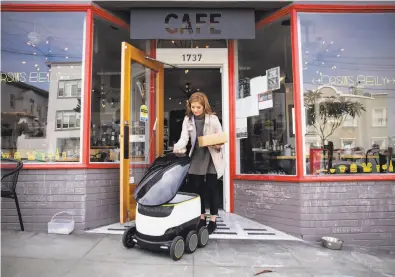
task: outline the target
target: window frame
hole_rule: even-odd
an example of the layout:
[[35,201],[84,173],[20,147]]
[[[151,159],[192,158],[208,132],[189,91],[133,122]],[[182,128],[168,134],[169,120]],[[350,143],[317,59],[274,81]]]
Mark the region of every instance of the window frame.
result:
[[[81,98],[82,88],[82,83],[83,83],[82,79],[67,79],[65,80],[60,80],[58,81],[57,96],[58,99],[66,99]],[[66,85],[67,83],[71,83],[73,82],[77,82],[77,95],[72,95],[72,91],[71,89],[71,94],[70,96],[66,96],[65,94],[66,90]],[[63,83],[64,85],[63,90],[63,94],[61,97],[60,92],[60,84]],[[79,95],[78,93],[79,90]]]
[[[301,31],[301,27],[299,23],[299,13],[336,13],[340,14],[353,13],[369,13],[373,14],[390,12],[388,13],[395,13],[395,7],[387,5],[377,6],[373,5],[365,7],[357,5],[312,5],[294,4],[294,12],[296,16],[298,42],[294,46],[293,51],[297,52],[297,59],[298,69],[296,73],[298,82],[296,91],[301,102],[303,101],[303,81],[302,74],[303,70],[302,66]],[[395,174],[393,173],[380,174],[376,173],[368,174],[360,174],[351,176],[343,175],[326,175],[320,176],[308,175],[305,170],[306,168],[306,160],[299,156],[299,162],[298,166],[303,168],[302,174],[298,174],[300,182],[301,181],[321,182],[320,181],[330,182],[347,181],[351,180],[355,181],[362,180],[360,181],[377,180],[395,180]],[[299,110],[298,113],[302,116],[297,119],[297,126],[299,130],[299,144],[300,144],[299,148],[305,149],[305,135],[306,125],[302,123],[306,121],[306,115]],[[370,119],[373,126],[373,114]],[[345,128],[355,127],[353,126],[343,126]],[[379,128],[383,126],[374,126]],[[386,123],[388,119],[386,115]]]
[[[371,126],[375,128],[381,128],[388,127],[387,107],[373,107],[372,109]],[[375,110],[376,112],[377,110],[381,110],[383,113],[383,124],[376,124]]]
[[[57,110],[55,114],[55,131],[73,131],[82,129],[79,127],[77,127],[77,121],[78,117],[80,121],[81,117],[81,113],[76,112],[71,110]],[[69,128],[64,128],[63,125],[64,125],[65,113],[68,118],[68,126],[70,126],[70,119],[72,116],[76,116],[75,117],[74,127],[73,128],[67,127]],[[60,122],[62,127],[60,128],[57,127],[58,123],[57,122],[59,118],[58,119],[58,114],[61,113],[62,115],[60,118],[61,122]],[[81,126],[81,122],[79,125]]]

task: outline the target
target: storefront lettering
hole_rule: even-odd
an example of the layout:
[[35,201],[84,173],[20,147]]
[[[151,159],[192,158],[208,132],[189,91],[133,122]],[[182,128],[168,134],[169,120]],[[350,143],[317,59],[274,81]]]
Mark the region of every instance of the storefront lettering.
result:
[[[51,81],[50,78],[50,72],[41,72],[34,71],[30,72],[11,72],[1,73],[1,82],[10,83],[18,82],[29,83],[47,83]],[[80,74],[65,74],[58,72],[56,75],[56,81],[63,80],[78,78],[80,78]]]
[[[205,24],[209,23],[209,30],[210,34],[221,34],[221,30],[214,27],[220,24],[221,13],[195,13],[195,21],[196,25],[193,29],[191,18],[191,15],[187,13],[183,13],[181,21],[181,28],[170,27],[169,24],[172,22],[177,21],[180,17],[174,13],[169,13],[165,18],[165,30],[170,34],[174,34],[178,33],[183,34],[186,32],[190,34],[196,33],[197,34],[201,34],[202,28]],[[206,20],[209,19],[209,21]]]
[[197,61],[201,61],[202,57],[202,54],[182,54],[182,59],[184,62],[188,62],[190,61],[194,62]]
[[384,86],[390,84],[395,84],[395,77],[387,76],[362,75],[352,76],[342,76],[322,75],[317,79],[313,79],[313,84],[318,85],[341,86],[355,86],[359,85],[369,87],[380,86]]

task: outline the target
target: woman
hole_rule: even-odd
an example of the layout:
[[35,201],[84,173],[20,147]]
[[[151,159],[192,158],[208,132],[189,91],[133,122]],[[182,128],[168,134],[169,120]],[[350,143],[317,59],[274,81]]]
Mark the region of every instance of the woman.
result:
[[192,145],[189,155],[191,158],[191,165],[189,171],[189,178],[192,188],[200,195],[201,201],[201,218],[199,223],[199,227],[206,226],[205,207],[205,203],[204,198],[206,190],[208,190],[208,198],[210,206],[210,220],[207,227],[210,234],[217,228],[216,223],[216,216],[218,213],[218,184],[217,180],[223,176],[224,172],[223,145],[219,145],[204,147],[199,147],[197,138],[201,136],[213,134],[222,132],[222,127],[218,118],[212,110],[205,94],[201,92],[196,92],[188,99],[186,107],[186,115],[183,122],[181,134],[179,141],[174,146],[174,153],[185,153],[189,138]]

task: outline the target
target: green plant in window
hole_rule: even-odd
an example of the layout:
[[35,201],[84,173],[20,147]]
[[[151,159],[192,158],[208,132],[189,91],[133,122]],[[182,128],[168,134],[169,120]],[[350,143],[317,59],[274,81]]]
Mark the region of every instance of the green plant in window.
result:
[[340,127],[348,116],[354,118],[358,116],[359,118],[366,109],[361,103],[340,95],[336,96],[333,95],[329,96],[324,96],[323,93],[318,90],[307,90],[304,95],[304,103],[306,110],[307,124],[315,129],[321,141],[323,147],[327,139],[335,133],[336,129]]

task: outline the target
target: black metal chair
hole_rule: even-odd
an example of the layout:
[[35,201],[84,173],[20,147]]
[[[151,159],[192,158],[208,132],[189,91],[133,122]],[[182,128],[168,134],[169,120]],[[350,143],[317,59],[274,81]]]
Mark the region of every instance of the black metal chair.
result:
[[1,197],[4,198],[14,199],[15,201],[21,229],[21,231],[24,231],[24,227],[18,200],[16,191],[16,187],[18,180],[20,170],[23,168],[23,163],[20,161],[11,159],[1,158]]

